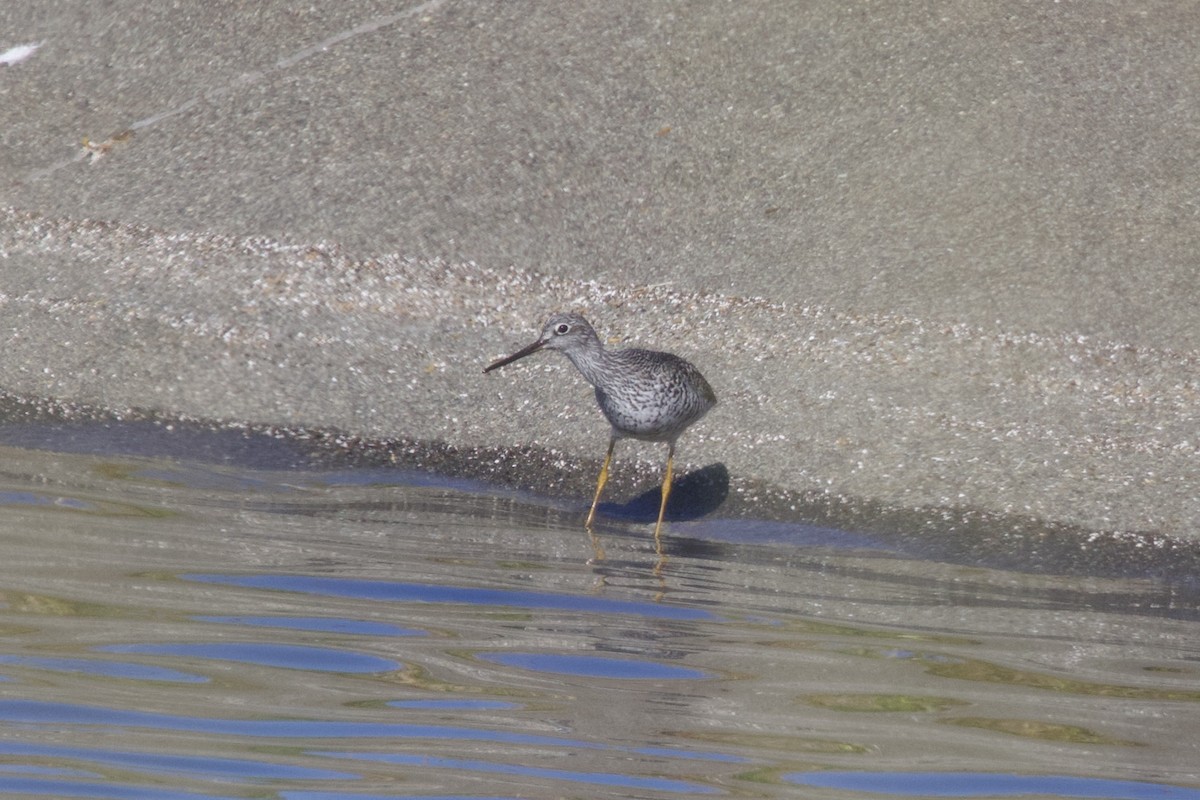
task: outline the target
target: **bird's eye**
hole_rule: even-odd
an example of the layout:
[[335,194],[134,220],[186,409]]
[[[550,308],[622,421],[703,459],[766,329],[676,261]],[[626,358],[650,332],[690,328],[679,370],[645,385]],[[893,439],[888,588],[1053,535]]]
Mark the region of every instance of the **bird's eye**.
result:
[[560,323],[555,329],[555,333],[558,335],[565,335],[570,329],[569,325],[565,323]]

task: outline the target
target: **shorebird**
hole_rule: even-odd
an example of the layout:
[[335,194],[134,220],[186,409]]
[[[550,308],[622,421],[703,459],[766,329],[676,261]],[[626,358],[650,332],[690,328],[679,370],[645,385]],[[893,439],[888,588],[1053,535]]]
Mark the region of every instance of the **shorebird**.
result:
[[509,356],[496,360],[484,369],[485,374],[543,349],[557,350],[563,353],[594,388],[598,405],[612,427],[609,443],[585,526],[590,531],[608,475],[615,445],[618,439],[629,438],[668,444],[666,467],[661,489],[661,501],[654,533],[656,545],[661,556],[661,529],[673,478],[673,461],[677,439],[687,428],[700,419],[717,403],[716,395],[699,370],[686,360],[669,353],[635,348],[607,351],[588,320],[577,313],[559,313],[550,317],[537,340]]

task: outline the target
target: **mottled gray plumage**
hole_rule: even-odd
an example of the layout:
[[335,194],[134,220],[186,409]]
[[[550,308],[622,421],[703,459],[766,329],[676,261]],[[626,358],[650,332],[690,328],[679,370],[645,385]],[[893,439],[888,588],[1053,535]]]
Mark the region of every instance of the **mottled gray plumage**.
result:
[[579,314],[561,313],[553,316],[544,324],[539,339],[510,356],[494,361],[483,372],[489,372],[544,348],[562,351],[588,382],[594,386],[597,402],[612,427],[609,447],[587,523],[590,527],[607,475],[615,441],[625,437],[667,443],[669,448],[659,516],[655,531],[657,542],[670,488],[675,441],[687,428],[701,418],[718,402],[710,385],[692,364],[670,353],[639,349],[607,350],[587,320]]

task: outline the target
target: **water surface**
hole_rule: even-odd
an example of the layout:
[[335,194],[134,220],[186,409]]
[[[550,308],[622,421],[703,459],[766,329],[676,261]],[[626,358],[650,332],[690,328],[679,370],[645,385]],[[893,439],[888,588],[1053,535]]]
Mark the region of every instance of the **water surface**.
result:
[[171,798],[628,797],[1003,797],[1200,798],[1200,630],[1194,586],[1157,577],[1064,575],[917,559],[873,534],[710,517],[669,525],[664,563],[656,556],[647,525],[607,517],[597,532],[604,560],[580,525],[587,508],[399,470],[302,470],[216,459],[192,443],[166,458],[32,446],[0,448],[0,795],[30,797]]

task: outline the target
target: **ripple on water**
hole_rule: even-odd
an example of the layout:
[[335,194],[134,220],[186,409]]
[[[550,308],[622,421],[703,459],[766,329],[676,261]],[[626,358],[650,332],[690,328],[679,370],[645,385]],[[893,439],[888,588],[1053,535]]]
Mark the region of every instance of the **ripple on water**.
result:
[[251,616],[209,616],[199,615],[191,618],[196,621],[200,622],[251,627],[276,628],[289,630],[322,632],[355,635],[391,637],[396,636],[422,636],[429,635],[427,631],[399,626],[389,623],[351,619],[327,617]]
[[320,752],[322,756],[436,769],[565,781],[577,784],[650,791],[693,794],[710,794],[721,793],[717,789],[691,781],[650,777],[642,777],[618,773],[591,772],[530,766],[481,760],[388,753]]
[[128,751],[80,746],[72,746],[5,741],[0,741],[0,755],[54,759],[64,759],[96,765],[97,769],[131,768],[150,773],[169,775],[191,775],[222,778],[308,780],[344,780],[357,778],[357,774],[341,770],[321,769],[275,761]]
[[102,677],[109,677],[140,681],[156,681],[190,683],[203,683],[209,681],[206,677],[172,669],[136,663],[109,661],[93,659],[27,656],[0,654],[0,664],[56,672],[85,674]]
[[203,574],[181,574],[182,579],[197,582],[340,597],[398,602],[436,603],[504,608],[511,607],[586,612],[600,614],[623,614],[662,619],[687,620],[712,620],[717,618],[710,612],[698,608],[657,603],[620,600],[596,596],[481,588],[466,586],[393,581],[359,580],[319,576],[263,574],[259,575]]
[[396,661],[366,654],[332,648],[258,642],[195,642],[188,643],[103,645],[94,649],[100,652],[172,656],[260,665],[287,669],[339,673],[382,673],[400,669],[404,666]]
[[480,654],[479,658],[496,663],[533,671],[554,673],[579,677],[626,680],[694,680],[708,678],[710,674],[702,670],[641,660],[601,656],[548,653],[503,652]]
[[1056,775],[1030,775],[991,773],[945,772],[830,772],[785,773],[784,780],[801,785],[855,792],[865,792],[882,796],[958,797],[1050,796],[1104,800],[1200,800],[1200,790],[1152,783],[1101,779]]
[[0,795],[172,800],[265,796],[294,800],[564,796],[787,796],[798,791],[883,796],[1043,795],[1195,800],[1196,646],[1195,594],[1156,583],[1023,574],[844,548],[840,532],[705,521],[671,526],[663,543],[669,557],[660,573],[645,529],[608,519],[600,533],[610,557],[599,563],[575,513],[467,493],[430,481],[412,490],[380,474],[266,473],[224,464],[165,466],[149,460],[22,453],[11,457],[0,528],[0,682]]
[[[36,725],[98,725],[155,730],[186,731],[255,738],[349,738],[449,740],[464,742],[486,742],[555,747],[574,749],[631,751],[627,748],[576,738],[450,725],[339,721],[318,719],[241,719],[176,715],[45,701],[0,699],[0,721]],[[692,758],[694,753],[681,749],[680,757]],[[673,751],[669,748],[660,748],[660,754],[667,757]]]
[[406,709],[448,711],[509,711],[523,708],[523,704],[502,701],[460,698],[462,699],[433,699],[399,700],[390,701],[385,704],[389,707]]

